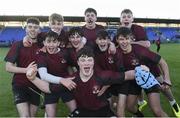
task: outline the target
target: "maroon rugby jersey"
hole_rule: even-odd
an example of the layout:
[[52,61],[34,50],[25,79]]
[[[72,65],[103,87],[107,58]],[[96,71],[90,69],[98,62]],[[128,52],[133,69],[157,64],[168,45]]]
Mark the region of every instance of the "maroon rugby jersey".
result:
[[95,39],[96,41],[97,36],[96,36],[99,31],[103,29],[104,29],[104,27],[100,25],[96,24],[96,27],[93,29],[89,29],[85,27],[87,26],[83,26],[82,28],[84,36],[87,40],[88,41],[94,44],[95,44]]
[[148,40],[147,35],[143,27],[139,25],[134,24],[131,26],[131,30],[133,34],[135,40],[133,41],[143,41]]
[[37,59],[38,68],[42,67],[46,67],[48,71],[48,73],[52,74],[53,75],[63,77],[67,77],[69,75],[68,72],[68,66],[72,66],[71,60],[68,52],[66,49],[62,49],[64,50],[60,50],[58,53],[54,54],[50,54],[47,52],[48,53],[41,52],[38,54]]
[[[146,33],[143,27],[139,25],[134,24],[131,26],[131,30],[134,36],[135,41],[134,39],[135,43],[137,41],[143,41],[148,40]],[[159,67],[157,65],[149,64],[149,68],[152,70],[154,70],[154,74],[156,77],[160,76],[160,72],[161,74]]]
[[[29,47],[24,47],[23,45],[23,41],[21,40],[22,41],[18,41],[13,44],[11,48],[7,54],[6,58],[5,56],[5,61],[8,62],[14,63],[15,64],[16,62],[16,66],[19,67],[26,68],[31,62],[36,61],[36,57],[40,48],[37,44],[37,43],[31,45],[33,46]],[[14,73],[13,80],[12,84],[16,86],[36,87],[27,79],[26,74],[22,73]]]
[[78,107],[92,110],[96,110],[101,108],[107,105],[108,103],[108,102],[99,98],[98,98],[97,94],[94,94],[93,91],[99,90],[101,88],[97,82],[97,81],[95,76],[91,77],[87,82],[83,82],[80,78],[81,77],[77,76],[75,81],[77,85],[76,89],[74,91],[75,101],[76,99],[77,105]]
[[68,50],[70,54],[70,58],[72,61],[72,62],[76,68],[78,68],[77,59],[77,53],[75,48],[69,48]]
[[[122,82],[124,79],[124,74],[115,74],[109,71],[103,71],[106,73],[94,73],[92,77],[86,82],[83,82],[80,78],[79,74],[77,72],[76,77],[76,78],[72,80],[76,83],[77,87],[72,91],[74,95],[75,99],[77,102],[77,106],[83,109],[93,110],[97,110],[107,105],[108,105],[108,101],[105,99],[99,98],[96,93],[95,95],[93,92],[97,90],[100,90],[103,85],[118,83],[122,83]],[[56,85],[50,85],[50,88],[51,92],[56,92],[60,90],[58,89],[62,89],[62,86]]]
[[[156,65],[158,64],[161,58],[161,56],[157,54],[142,46],[135,44],[132,45],[132,50],[131,52],[127,54],[123,54],[123,61],[124,67],[127,72],[127,70],[131,70],[133,69],[137,66],[143,64],[149,67],[149,64]],[[154,75],[155,71],[150,68],[150,70]]]
[[120,51],[117,51],[116,54],[110,54],[109,55],[108,50],[103,52],[101,51],[99,50],[101,49],[97,49],[95,52],[95,59],[96,67],[97,65],[100,69],[104,70],[108,70],[122,72],[123,70],[123,68],[122,55]]

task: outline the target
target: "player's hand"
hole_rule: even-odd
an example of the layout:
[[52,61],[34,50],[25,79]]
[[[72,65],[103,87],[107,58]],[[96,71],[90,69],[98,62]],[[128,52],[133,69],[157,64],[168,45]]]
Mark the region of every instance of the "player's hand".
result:
[[111,86],[109,85],[105,85],[107,86],[103,86],[97,95],[98,96],[100,96],[104,94],[106,90]]
[[[133,41],[129,42],[132,44],[137,44],[137,42]],[[134,40],[136,39],[131,39]]]
[[85,46],[83,45],[85,45],[82,41],[79,46],[76,50],[77,52]]
[[61,41],[60,42],[59,47],[61,48],[65,48],[66,47],[65,42]]
[[46,53],[46,47],[44,46],[38,51],[41,51],[45,53]]
[[37,68],[28,68],[28,69],[26,73],[27,78],[30,80],[34,80],[36,77],[37,72]]
[[25,36],[23,39],[23,46],[26,47],[31,47],[32,45],[32,40],[29,36]]
[[109,43],[110,45],[108,49],[108,53],[111,54],[115,54],[116,52],[116,48],[114,43],[111,42]]
[[35,61],[31,62],[26,68],[26,72],[25,73],[27,73],[27,71],[31,68],[35,69],[36,71],[37,69],[37,63],[36,65]]
[[70,90],[74,90],[72,89],[76,88],[76,83],[71,80],[75,78],[76,77],[72,77],[68,78],[60,79],[60,83],[64,86]]
[[141,68],[144,70],[149,72],[150,71],[148,67],[145,65],[141,65]]
[[75,79],[75,77],[68,77],[64,79],[70,79],[71,80]]
[[170,81],[168,80],[164,80],[161,86],[161,89],[166,90],[164,89],[169,89],[172,85]]

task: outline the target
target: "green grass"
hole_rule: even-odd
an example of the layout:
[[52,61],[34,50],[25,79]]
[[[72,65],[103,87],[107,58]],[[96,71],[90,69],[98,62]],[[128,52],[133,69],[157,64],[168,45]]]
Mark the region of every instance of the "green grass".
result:
[[[12,74],[9,73],[5,71],[5,64],[3,60],[6,55],[6,54],[9,49],[10,48],[0,48],[0,117],[17,117],[18,115],[15,106],[13,102],[13,98],[11,88]],[[173,84],[172,89],[173,92],[177,102],[180,104],[180,95],[178,91],[180,90],[180,48],[180,44],[162,44],[161,47],[160,54],[167,62],[169,66],[170,73],[172,84]],[[173,117],[174,115],[170,107],[169,103],[165,97],[161,95],[161,103],[164,110],[169,116]],[[58,111],[57,116],[66,116],[68,113],[68,111],[65,105],[60,102],[60,104],[58,106]],[[147,106],[143,112],[145,115],[146,116],[153,116],[151,112]],[[44,110],[39,109],[37,116],[43,116],[44,112]],[[156,46],[152,44],[151,49],[152,50],[156,51]]]

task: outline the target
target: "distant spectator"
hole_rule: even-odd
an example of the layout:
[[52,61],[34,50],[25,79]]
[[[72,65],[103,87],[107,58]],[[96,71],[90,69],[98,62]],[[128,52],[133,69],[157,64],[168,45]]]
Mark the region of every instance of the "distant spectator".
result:
[[158,54],[160,50],[160,47],[161,41],[159,36],[158,39],[156,40],[157,50]]

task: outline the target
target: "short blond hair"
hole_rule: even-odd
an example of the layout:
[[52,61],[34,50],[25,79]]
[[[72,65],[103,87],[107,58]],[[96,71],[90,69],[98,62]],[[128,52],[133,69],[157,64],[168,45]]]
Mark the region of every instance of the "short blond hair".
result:
[[64,20],[63,16],[59,14],[55,13],[51,14],[49,17],[49,21],[52,22],[56,21],[61,22],[65,21]]

